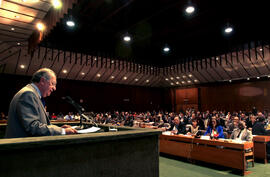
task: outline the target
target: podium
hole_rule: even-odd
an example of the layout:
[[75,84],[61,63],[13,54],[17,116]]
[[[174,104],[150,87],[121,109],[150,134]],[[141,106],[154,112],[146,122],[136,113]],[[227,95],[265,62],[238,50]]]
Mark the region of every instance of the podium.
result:
[[[62,176],[69,177],[82,177],[86,176],[97,177],[136,177],[140,176],[155,177],[159,177],[159,137],[161,131],[152,129],[117,127],[118,132],[106,132],[86,134],[51,136],[4,139],[0,139],[0,157],[1,177],[37,177],[35,176],[44,177]],[[99,125],[101,128],[108,129],[107,125]]]

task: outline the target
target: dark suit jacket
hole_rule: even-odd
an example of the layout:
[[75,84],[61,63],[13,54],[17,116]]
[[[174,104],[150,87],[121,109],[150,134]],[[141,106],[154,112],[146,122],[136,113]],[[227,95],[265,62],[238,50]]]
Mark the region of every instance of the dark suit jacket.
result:
[[265,130],[263,123],[259,122],[256,122],[253,127],[252,130],[252,134],[255,135],[270,135],[270,131],[269,130]]
[[56,135],[60,135],[62,131],[62,128],[51,124],[48,116],[37,92],[34,87],[30,83],[28,85],[21,89],[13,98],[10,104],[8,118],[8,123],[5,136],[7,138],[11,138],[24,137],[33,136]]

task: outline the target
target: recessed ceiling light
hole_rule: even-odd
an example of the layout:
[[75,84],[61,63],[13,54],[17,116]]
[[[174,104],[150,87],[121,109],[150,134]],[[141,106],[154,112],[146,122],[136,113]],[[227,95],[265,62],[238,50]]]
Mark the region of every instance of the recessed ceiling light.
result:
[[184,75],[181,77],[186,78],[186,76]]
[[170,50],[170,48],[168,47],[164,47],[163,50],[165,52],[169,52]]
[[262,51],[264,49],[261,48],[258,50]]
[[168,81],[168,78],[165,78],[166,81]]
[[75,26],[75,22],[71,20],[68,20],[66,23],[66,25],[70,27],[74,27]]
[[186,13],[191,14],[195,11],[195,7],[193,6],[189,6],[185,9]]
[[123,40],[126,42],[130,42],[131,41],[131,37],[128,35],[127,35],[123,37]]
[[169,79],[174,80],[174,78],[172,77]]
[[22,44],[20,43],[19,41],[17,44],[18,46]]
[[67,69],[66,71],[65,69],[61,72],[66,73],[67,73]]
[[176,82],[176,84],[179,84],[179,82]]
[[21,64],[23,65],[20,65],[20,68],[23,69],[25,68],[25,65]]
[[260,77],[257,77],[257,79],[260,79]]
[[135,79],[136,83],[138,80],[136,77]]
[[153,70],[153,67],[151,67],[151,70]]
[[14,31],[16,29],[12,27],[11,30]]
[[174,85],[174,83],[171,83],[171,85]]
[[101,77],[101,73],[100,75],[98,72],[97,77]]
[[146,80],[146,83],[150,82],[148,81],[150,80]]
[[187,75],[190,77],[192,77],[192,74]]
[[270,75],[266,76],[269,78],[270,78]]
[[39,23],[38,22],[36,26],[39,31],[43,31],[45,28],[44,24],[40,22]]
[[82,71],[81,75],[85,75],[84,71],[83,73]]
[[196,80],[195,78],[194,82],[198,82],[197,78]]
[[224,31],[225,31],[225,33],[229,34],[230,33],[234,30],[233,29],[232,27],[226,27]]
[[128,80],[127,79],[126,75],[125,77],[123,77],[124,80]]
[[113,79],[116,77],[112,76],[109,78]]
[[62,2],[59,0],[52,0],[52,4],[54,8],[58,9],[62,7]]
[[111,63],[114,63],[114,60],[112,60]]
[[191,83],[191,81],[189,80],[186,82]]
[[182,81],[182,84],[185,84],[185,81]]
[[178,75],[176,78],[179,79]]
[[232,82],[232,80],[229,80],[229,82]]
[[250,78],[247,78],[247,80],[250,80]]
[[96,61],[97,59],[95,56],[94,60]]
[[219,57],[216,57],[216,60],[219,60]]

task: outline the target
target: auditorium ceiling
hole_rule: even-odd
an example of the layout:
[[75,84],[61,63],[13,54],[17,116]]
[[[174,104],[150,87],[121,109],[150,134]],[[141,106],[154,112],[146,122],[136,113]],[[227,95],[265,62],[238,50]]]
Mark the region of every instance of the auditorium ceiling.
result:
[[[55,70],[59,78],[132,85],[158,87],[169,87],[174,86],[185,87],[203,83],[222,82],[232,82],[240,80],[250,81],[260,79],[267,79],[270,74],[269,41],[269,8],[267,1],[217,0],[128,0],[82,0],[62,1],[64,9],[54,9],[50,0],[0,0],[0,73],[30,75],[40,67],[49,67]],[[38,44],[34,40],[37,33],[35,27],[37,23],[43,21],[50,25],[38,37]],[[188,5],[192,5],[196,9],[189,15],[185,10]],[[72,27],[66,25],[67,20],[73,20],[76,26]],[[232,27],[232,33],[224,33],[226,27]],[[125,36],[130,36],[130,41],[123,41]],[[167,51],[163,50],[167,46]]]

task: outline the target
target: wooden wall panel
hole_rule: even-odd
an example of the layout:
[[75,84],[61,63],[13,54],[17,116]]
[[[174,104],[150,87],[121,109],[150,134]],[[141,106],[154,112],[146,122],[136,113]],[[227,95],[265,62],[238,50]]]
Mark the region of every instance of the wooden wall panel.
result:
[[198,88],[189,88],[185,89],[175,89],[175,108],[176,112],[182,111],[187,109],[188,108],[193,108],[198,109]]

